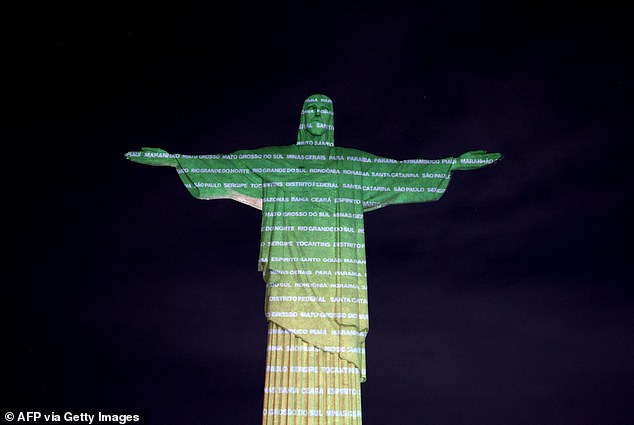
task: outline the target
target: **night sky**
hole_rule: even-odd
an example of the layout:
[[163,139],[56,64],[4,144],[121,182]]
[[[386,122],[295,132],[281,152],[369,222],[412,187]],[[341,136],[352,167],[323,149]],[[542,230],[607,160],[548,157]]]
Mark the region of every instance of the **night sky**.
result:
[[368,381],[362,385],[363,425],[634,424],[634,302],[632,254],[632,125],[633,111],[632,8],[544,2],[441,2],[425,5],[397,0],[384,3],[299,2],[283,6],[244,2],[222,7],[210,2],[53,2],[15,6],[4,15],[10,28],[5,55],[4,172],[3,347],[1,408],[143,412],[153,424],[257,424],[261,420],[265,357],[264,282],[258,270],[260,211],[230,200],[200,201],[190,196],[171,167],[145,167],[125,160],[123,153],[149,146],[186,154],[214,154],[295,142],[302,101],[310,94],[323,93],[334,99],[336,144],[395,159],[442,158],[477,149],[504,153],[503,161],[481,170],[456,172],[444,197],[438,202],[387,207],[365,215],[371,328],[367,341]]

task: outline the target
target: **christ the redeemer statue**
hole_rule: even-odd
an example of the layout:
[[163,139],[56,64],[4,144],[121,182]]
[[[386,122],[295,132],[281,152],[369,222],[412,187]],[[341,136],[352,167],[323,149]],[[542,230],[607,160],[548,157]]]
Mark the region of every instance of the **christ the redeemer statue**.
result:
[[401,161],[376,156],[367,152],[334,146],[334,117],[332,100],[324,95],[316,94],[307,98],[302,107],[297,144],[267,147],[219,155],[195,155],[171,154],[155,147],[125,154],[129,160],[150,165],[175,167],[184,185],[194,197],[204,200],[230,198],[262,210],[261,239],[258,265],[266,283],[265,314],[268,321],[268,338],[263,417],[263,424],[361,424],[360,383],[365,381],[365,338],[369,330],[364,225],[364,213],[392,204],[437,201],[448,187],[451,171],[476,169],[501,159],[501,154],[475,151],[439,160],[418,159]]

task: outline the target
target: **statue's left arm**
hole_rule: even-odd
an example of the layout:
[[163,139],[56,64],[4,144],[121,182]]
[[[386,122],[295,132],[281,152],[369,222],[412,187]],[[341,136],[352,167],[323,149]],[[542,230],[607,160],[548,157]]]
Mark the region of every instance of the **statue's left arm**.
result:
[[491,164],[503,158],[500,153],[489,153],[483,150],[468,152],[457,157],[451,157],[434,160],[416,159],[399,161],[376,157],[370,163],[364,164],[364,211],[369,211],[393,204],[426,202],[435,201],[441,198],[447,189],[453,171],[464,170],[474,170]]
[[489,153],[484,150],[477,150],[468,152],[458,157],[452,165],[452,170],[471,170],[484,167],[502,159],[502,153]]

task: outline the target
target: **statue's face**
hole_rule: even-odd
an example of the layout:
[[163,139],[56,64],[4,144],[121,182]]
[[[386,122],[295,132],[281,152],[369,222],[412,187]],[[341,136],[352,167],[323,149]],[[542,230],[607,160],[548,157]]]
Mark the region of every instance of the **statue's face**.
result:
[[332,103],[328,103],[320,101],[316,101],[306,105],[302,111],[303,122],[306,129],[312,136],[320,136],[324,134],[328,128],[328,127],[332,125],[333,112]]

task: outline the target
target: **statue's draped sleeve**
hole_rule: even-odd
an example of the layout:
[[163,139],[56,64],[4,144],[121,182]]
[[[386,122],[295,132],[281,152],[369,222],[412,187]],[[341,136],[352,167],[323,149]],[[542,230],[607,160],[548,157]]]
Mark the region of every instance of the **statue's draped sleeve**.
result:
[[394,204],[427,202],[435,201],[441,198],[448,186],[451,176],[452,164],[456,163],[456,159],[452,157],[435,160],[416,159],[400,161],[376,156],[371,156],[371,161],[363,164],[363,201],[364,211],[368,212],[382,207]]
[[266,158],[264,153],[257,150],[244,150],[222,155],[174,155],[177,162],[176,169],[181,180],[191,195],[199,199],[207,200],[229,198],[262,210],[262,177],[258,170],[269,162]]

